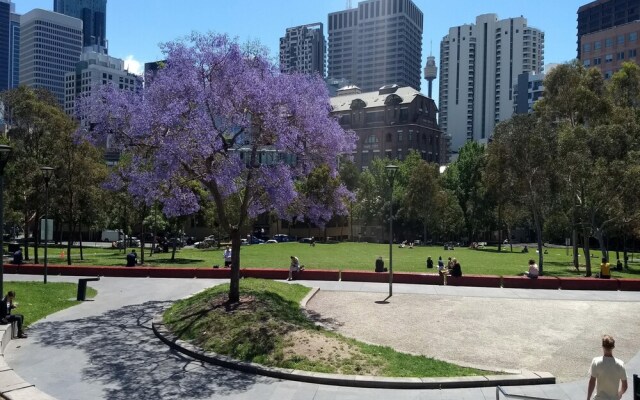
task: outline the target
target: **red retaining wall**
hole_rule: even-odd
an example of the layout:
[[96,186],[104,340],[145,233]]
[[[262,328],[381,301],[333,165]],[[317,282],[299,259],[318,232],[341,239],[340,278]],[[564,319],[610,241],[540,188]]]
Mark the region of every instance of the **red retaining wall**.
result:
[[443,285],[443,277],[438,274],[428,274],[406,273],[394,273],[393,278],[394,283],[413,284],[438,285]]
[[342,281],[370,282],[387,283],[389,282],[389,276],[388,272],[379,272],[381,273],[366,271],[342,271],[341,277]]
[[536,279],[531,279],[527,277],[521,276],[503,276],[502,281],[504,288],[516,288],[539,289],[556,289],[556,290],[560,288],[560,282],[559,278],[555,277],[540,277]]
[[587,277],[574,278],[563,277],[559,278],[561,284],[561,289],[564,290],[618,290],[619,284],[618,279],[603,279]]
[[618,280],[619,284],[619,290],[624,291],[640,291],[640,279],[620,279]]
[[461,277],[457,277],[447,276],[447,285],[452,286],[460,286],[483,287],[495,287],[497,288],[501,286],[501,276],[485,275],[464,275]]

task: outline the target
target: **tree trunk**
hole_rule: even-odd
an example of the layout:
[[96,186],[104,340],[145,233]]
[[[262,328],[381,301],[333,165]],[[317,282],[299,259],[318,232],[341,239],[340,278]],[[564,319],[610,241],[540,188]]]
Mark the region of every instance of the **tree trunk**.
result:
[[589,240],[590,236],[585,228],[583,233],[584,237],[584,250],[586,269],[586,276],[589,277],[592,275],[590,255],[590,245]]
[[24,215],[24,239],[23,237],[24,243],[24,260],[29,260],[29,243],[28,241],[29,231],[28,214],[25,206]]
[[34,236],[34,262],[39,265],[39,256],[38,252],[40,240],[40,215],[36,212],[34,220],[34,230],[33,228]]
[[595,232],[594,236],[598,242],[602,255],[602,257],[607,259],[608,261],[608,250],[605,243],[604,236],[602,229],[596,229]]
[[572,231],[572,239],[573,261],[574,267],[578,272],[579,270],[579,262],[578,235],[578,230],[574,227]]
[[535,224],[538,248],[539,262],[539,275],[543,276],[543,268],[544,254],[542,236],[542,223],[540,217],[537,212],[534,212],[534,222]]
[[67,242],[67,264],[71,266],[71,249],[73,241],[73,236],[75,225],[76,224],[69,223],[69,236]]
[[240,232],[239,228],[233,228],[230,233],[232,244],[232,258],[230,283],[229,296],[229,303],[238,303],[240,300],[240,292],[239,288],[240,272],[240,255],[241,241]]
[[80,260],[84,260],[83,255],[83,244],[82,229],[82,225],[80,221],[79,226],[79,244]]
[[502,207],[500,206],[498,206],[498,252],[502,251],[501,250],[503,240],[502,239],[502,230],[501,211]]

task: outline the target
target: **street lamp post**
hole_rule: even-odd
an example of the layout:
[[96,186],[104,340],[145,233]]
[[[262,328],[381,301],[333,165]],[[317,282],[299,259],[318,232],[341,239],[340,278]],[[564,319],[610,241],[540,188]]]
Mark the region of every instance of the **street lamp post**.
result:
[[44,178],[45,186],[45,212],[44,235],[44,240],[45,244],[44,251],[44,283],[47,283],[48,252],[48,222],[49,200],[49,182],[53,174],[54,169],[51,167],[47,167],[40,167]]
[[389,297],[393,296],[392,295],[393,273],[392,251],[393,247],[393,210],[392,206],[393,196],[394,179],[399,166],[390,164],[385,167],[390,183],[390,196],[389,211],[390,209],[389,218]]
[[3,281],[4,267],[4,204],[3,200],[4,182],[4,169],[7,163],[9,158],[12,151],[12,147],[5,145],[0,145],[0,296],[4,295]]

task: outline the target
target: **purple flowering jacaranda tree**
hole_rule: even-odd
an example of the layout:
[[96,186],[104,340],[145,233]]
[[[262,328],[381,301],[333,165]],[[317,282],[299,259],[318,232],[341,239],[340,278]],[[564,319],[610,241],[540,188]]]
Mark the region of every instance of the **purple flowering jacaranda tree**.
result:
[[95,142],[108,140],[131,155],[126,174],[129,192],[136,197],[143,198],[150,204],[159,200],[167,216],[188,215],[198,211],[203,198],[214,203],[218,221],[231,237],[233,254],[229,302],[240,301],[239,282],[241,228],[248,220],[270,210],[282,218],[305,217],[321,226],[336,213],[346,214],[344,198],[351,195],[342,185],[328,185],[322,196],[313,196],[299,187],[318,168],[329,169],[331,179],[337,176],[338,155],[350,154],[355,145],[355,134],[344,131],[331,115],[327,88],[319,76],[296,74],[280,74],[263,49],[244,48],[223,34],[192,34],[186,39],[161,45],[167,59],[141,94],[120,90],[110,85],[81,102],[80,111],[92,127],[83,132]]

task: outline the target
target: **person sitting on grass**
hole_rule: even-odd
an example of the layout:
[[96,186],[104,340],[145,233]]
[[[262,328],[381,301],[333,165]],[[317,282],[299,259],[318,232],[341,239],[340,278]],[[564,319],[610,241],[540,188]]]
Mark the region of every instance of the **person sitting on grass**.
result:
[[539,275],[539,269],[537,265],[533,259],[529,259],[529,267],[528,271],[524,272],[523,275],[529,278],[533,279],[537,279]]
[[14,304],[13,300],[15,299],[15,291],[9,291],[2,301],[2,304],[0,304],[0,322],[4,324],[12,323],[13,321],[17,322],[18,332],[18,338],[27,338],[27,336],[23,331],[24,316],[20,314],[12,314],[11,311],[17,307],[17,303]]
[[23,262],[23,256],[21,248],[19,248],[14,252],[13,257],[12,264],[19,265],[21,265]]
[[598,277],[602,279],[609,279],[611,278],[610,269],[610,265],[607,261],[607,257],[603,257],[600,266],[600,272]]
[[132,250],[126,257],[127,262],[126,266],[129,267],[135,267],[137,263],[137,254],[135,250]]
[[449,272],[450,276],[455,277],[461,277],[462,275],[461,266],[457,259],[455,258],[452,259],[453,266],[450,270]]
[[441,256],[439,256],[438,261],[438,272],[440,276],[442,276],[447,274],[444,263]]
[[375,272],[387,272],[387,268],[384,267],[384,262],[382,257],[380,256],[376,259],[375,266]]
[[289,281],[293,280],[293,273],[296,272],[303,271],[305,266],[301,266],[298,258],[294,256],[290,256],[291,260],[289,275],[287,280]]

